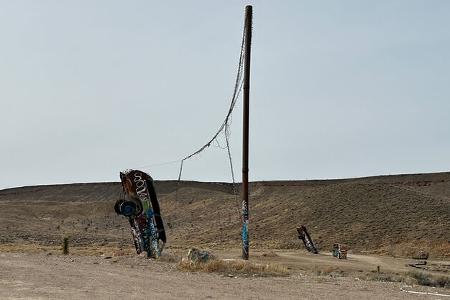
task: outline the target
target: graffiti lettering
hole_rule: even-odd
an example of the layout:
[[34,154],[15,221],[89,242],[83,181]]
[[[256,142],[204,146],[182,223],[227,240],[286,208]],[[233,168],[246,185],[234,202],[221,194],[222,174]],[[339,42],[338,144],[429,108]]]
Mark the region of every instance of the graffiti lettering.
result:
[[136,192],[141,201],[148,200],[149,198],[149,196],[147,192],[147,186],[145,181],[140,175],[136,173],[135,176],[134,181],[136,185]]

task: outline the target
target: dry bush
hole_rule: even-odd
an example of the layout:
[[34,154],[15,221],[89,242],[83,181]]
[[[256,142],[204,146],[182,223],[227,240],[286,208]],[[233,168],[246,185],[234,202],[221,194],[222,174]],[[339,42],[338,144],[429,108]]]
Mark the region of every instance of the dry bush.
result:
[[162,253],[160,257],[157,259],[160,261],[170,263],[177,263],[181,261],[181,257],[171,253]]
[[443,287],[450,288],[450,277],[444,276],[435,276],[421,272],[409,272],[408,275],[416,280],[419,285],[429,286],[436,287]]
[[396,273],[379,273],[373,272],[367,273],[360,278],[366,280],[388,282],[404,282],[408,284],[417,284],[425,286],[438,287],[450,288],[450,277],[446,276],[437,276],[422,272],[414,271],[413,272],[403,273],[402,274]]
[[229,275],[263,276],[284,276],[288,275],[288,271],[286,267],[280,265],[272,264],[258,264],[246,261],[236,260],[225,260],[213,259],[205,263],[197,262],[195,263],[184,260],[181,261],[178,266],[179,269],[184,271],[195,272],[197,271],[202,272],[208,272],[221,273]]
[[125,256],[128,254],[125,251],[121,250],[115,250],[112,255],[114,257],[118,257]]
[[364,279],[367,280],[375,281],[388,282],[403,282],[405,278],[402,276],[391,273],[375,273],[371,272],[366,275]]
[[344,271],[340,270],[338,267],[330,266],[325,266],[325,267],[318,268],[320,267],[315,267],[313,273],[318,276],[324,276],[339,277],[343,277],[346,275]]
[[278,253],[277,255],[274,251],[269,251],[271,252],[266,252],[262,253],[262,256],[265,257],[278,257]]
[[450,277],[442,276],[435,278],[435,280],[436,286],[441,287],[450,288]]
[[52,245],[52,246],[43,245],[28,243],[20,243],[8,244],[4,243],[6,244],[0,244],[0,252],[9,252],[30,253],[36,253],[51,252],[60,253],[60,245],[56,246]]
[[417,283],[420,285],[429,286],[433,286],[433,280],[431,276],[422,272],[411,272],[410,271],[409,276],[417,280]]

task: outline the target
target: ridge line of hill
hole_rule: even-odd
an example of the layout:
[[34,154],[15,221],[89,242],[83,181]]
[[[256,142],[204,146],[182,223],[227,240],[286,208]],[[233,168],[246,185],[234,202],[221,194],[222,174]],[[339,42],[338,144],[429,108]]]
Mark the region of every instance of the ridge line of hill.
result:
[[[361,177],[345,178],[321,179],[285,180],[267,180],[251,181],[250,184],[255,184],[267,186],[300,186],[321,185],[343,183],[350,182],[375,183],[402,184],[422,182],[444,182],[449,177],[450,172],[437,172],[433,173],[419,173],[405,174],[383,175],[378,175]],[[22,186],[0,189],[0,193],[12,192],[17,190],[32,189],[47,188],[58,187],[91,185],[115,185],[121,182],[107,182],[91,182],[73,183],[49,184]],[[227,186],[231,186],[233,184],[229,182],[212,182],[189,180],[182,180],[179,184],[187,185],[194,184],[201,185],[206,184],[210,185],[211,184]],[[162,183],[173,183],[178,181],[176,180],[155,180],[155,184]]]

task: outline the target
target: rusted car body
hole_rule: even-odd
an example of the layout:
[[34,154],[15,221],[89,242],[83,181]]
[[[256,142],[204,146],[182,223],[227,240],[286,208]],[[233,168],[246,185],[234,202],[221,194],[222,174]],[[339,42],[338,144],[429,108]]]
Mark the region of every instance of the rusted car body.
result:
[[302,240],[304,244],[306,249],[310,252],[314,254],[318,254],[318,251],[316,247],[313,242],[313,241],[304,225],[302,225],[298,227],[297,226],[298,238]]
[[155,258],[159,257],[163,249],[166,242],[166,236],[163,221],[161,216],[160,207],[157,199],[152,177],[146,173],[138,170],[127,170],[120,173],[120,177],[123,190],[123,195],[116,203],[114,207],[117,214],[122,215],[128,218],[130,225],[135,247],[138,254],[145,251],[148,257]]

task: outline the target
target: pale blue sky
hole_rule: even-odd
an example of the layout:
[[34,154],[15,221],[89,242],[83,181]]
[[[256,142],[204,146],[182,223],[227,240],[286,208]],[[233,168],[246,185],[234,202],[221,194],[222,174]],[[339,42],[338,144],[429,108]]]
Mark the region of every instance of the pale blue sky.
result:
[[[0,0],[0,167],[0,188],[39,184],[103,181],[119,181],[118,172],[125,168],[135,168],[179,159],[195,150],[209,139],[219,126],[226,113],[232,93],[246,4],[254,4],[254,34],[252,58],[250,180],[337,178],[386,174],[449,171],[450,160],[450,0],[361,1],[75,1],[47,0],[10,1]],[[231,181],[225,149],[212,148],[199,157],[185,163],[183,179],[207,181]],[[233,117],[232,142],[235,171],[240,181],[241,159],[241,98]],[[179,164],[144,167],[156,179],[177,179]]]

